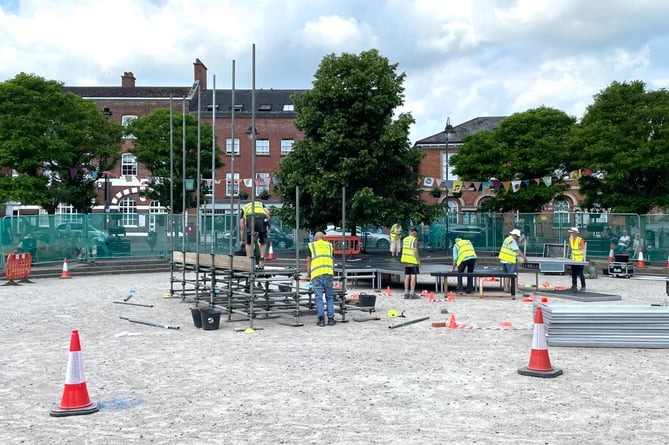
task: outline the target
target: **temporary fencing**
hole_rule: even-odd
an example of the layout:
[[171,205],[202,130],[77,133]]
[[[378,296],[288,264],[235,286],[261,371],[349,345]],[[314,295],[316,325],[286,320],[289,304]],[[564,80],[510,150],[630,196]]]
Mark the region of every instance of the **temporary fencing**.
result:
[[[19,285],[19,282],[32,282],[28,279],[31,271],[32,258],[30,253],[18,253],[14,254],[8,254],[5,267],[5,278],[8,282],[3,285]],[[21,280],[18,282],[15,280]]]

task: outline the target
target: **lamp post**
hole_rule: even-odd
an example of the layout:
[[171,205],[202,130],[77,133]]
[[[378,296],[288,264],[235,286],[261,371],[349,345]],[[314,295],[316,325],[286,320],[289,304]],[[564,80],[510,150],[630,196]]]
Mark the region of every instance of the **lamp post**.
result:
[[455,134],[454,128],[450,122],[450,117],[447,117],[447,119],[444,131],[446,136],[446,175],[445,173],[446,185],[446,243],[447,249],[450,248],[449,227],[450,212],[449,199],[449,171],[450,167],[449,148],[449,139],[451,135]]

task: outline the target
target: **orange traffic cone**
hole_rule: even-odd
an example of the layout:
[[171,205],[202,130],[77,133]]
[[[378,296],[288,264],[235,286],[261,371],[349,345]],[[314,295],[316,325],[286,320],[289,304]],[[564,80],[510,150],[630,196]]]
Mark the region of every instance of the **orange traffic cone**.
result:
[[667,269],[669,269],[669,257],[668,255],[667,264]]
[[448,328],[453,329],[457,328],[457,326],[454,314],[451,314],[448,326]]
[[275,257],[273,249],[272,241],[270,241],[268,257],[267,258],[268,260],[272,260],[276,258]]
[[614,261],[614,246],[612,242],[610,245],[610,249],[607,261],[607,263],[610,263]]
[[71,335],[70,348],[64,389],[61,401],[58,405],[54,405],[50,412],[50,416],[59,417],[88,414],[95,412],[99,410],[99,404],[90,400],[87,389],[84,373],[83,360],[78,332],[77,330],[73,330]]
[[639,249],[637,265],[638,268],[643,268],[646,266],[645,263],[643,253],[643,249],[641,246]]
[[558,368],[553,368],[550,362],[547,346],[543,321],[542,309],[538,306],[535,313],[534,328],[531,353],[529,363],[526,367],[519,368],[517,372],[522,375],[549,378],[555,377],[560,375],[564,372]]
[[67,279],[71,278],[69,274],[67,259],[68,258],[64,258],[64,262],[63,264],[61,276],[60,278],[63,279]]
[[390,286],[387,286],[386,293],[387,296],[391,296],[391,293]]
[[448,300],[446,301],[451,302],[455,302],[454,294],[453,291],[450,291],[449,293]]
[[436,298],[435,297],[434,292],[430,292],[429,295],[429,301],[430,303],[434,303],[436,302]]

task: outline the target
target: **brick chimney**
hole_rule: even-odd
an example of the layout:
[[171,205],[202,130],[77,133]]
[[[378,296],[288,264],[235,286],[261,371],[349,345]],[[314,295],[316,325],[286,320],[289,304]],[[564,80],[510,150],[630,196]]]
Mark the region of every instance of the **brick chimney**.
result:
[[134,88],[135,86],[135,80],[136,80],[133,73],[131,72],[124,72],[123,76],[122,77],[122,88]]
[[196,58],[194,65],[194,80],[199,81],[201,90],[207,90],[207,69],[205,65],[201,62],[199,58]]

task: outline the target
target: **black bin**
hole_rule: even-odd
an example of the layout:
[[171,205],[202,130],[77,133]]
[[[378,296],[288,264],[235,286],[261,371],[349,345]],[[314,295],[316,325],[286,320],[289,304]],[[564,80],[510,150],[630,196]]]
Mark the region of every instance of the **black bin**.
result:
[[371,308],[375,308],[376,295],[369,295],[365,293],[360,293],[358,303],[359,307]]
[[202,330],[218,330],[219,328],[221,311],[214,309],[207,309],[203,308],[200,309]]
[[201,309],[197,307],[195,308],[191,308],[191,314],[193,319],[194,325],[197,329],[202,327],[202,324]]
[[614,254],[614,260],[615,262],[628,263],[629,259],[629,255],[627,254]]

